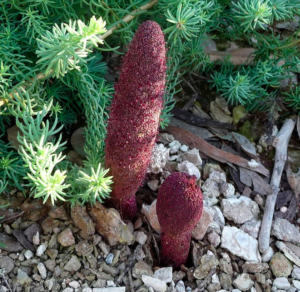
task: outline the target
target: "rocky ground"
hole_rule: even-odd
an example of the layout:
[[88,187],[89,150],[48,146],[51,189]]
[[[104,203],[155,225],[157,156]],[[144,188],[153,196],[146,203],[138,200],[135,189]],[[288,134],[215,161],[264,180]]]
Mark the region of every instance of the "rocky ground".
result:
[[[0,235],[0,241],[5,243],[6,247],[1,250],[0,265],[1,271],[0,275],[1,281],[0,292],[9,291],[18,291],[109,292],[134,291],[138,292],[155,291],[159,292],[170,291],[182,292],[219,291],[298,291],[300,286],[300,235],[296,220],[293,224],[284,218],[291,208],[286,194],[277,207],[276,216],[272,226],[271,246],[266,254],[260,254],[257,241],[266,197],[257,190],[253,192],[254,186],[244,185],[243,194],[235,189],[235,185],[224,165],[220,166],[216,161],[212,162],[207,158],[202,160],[197,149],[192,149],[176,140],[170,134],[161,134],[153,153],[144,187],[139,190],[137,197],[140,212],[138,218],[133,222],[123,222],[116,210],[105,208],[99,204],[94,209],[77,206],[71,210],[68,203],[53,207],[38,200],[25,199],[21,193],[13,192],[8,196],[1,195],[1,205],[10,202],[9,210],[5,214]],[[196,175],[203,193],[204,203],[203,215],[193,232],[190,257],[186,265],[175,271],[170,267],[159,266],[160,229],[156,214],[156,199],[159,186],[168,175],[176,171],[185,172]],[[80,162],[80,157],[74,151],[70,155],[74,161]]]

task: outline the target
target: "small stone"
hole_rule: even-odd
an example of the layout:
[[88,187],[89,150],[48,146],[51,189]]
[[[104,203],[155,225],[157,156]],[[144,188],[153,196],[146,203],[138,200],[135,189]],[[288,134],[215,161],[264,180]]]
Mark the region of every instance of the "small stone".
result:
[[159,180],[151,180],[147,182],[148,187],[152,190],[155,191],[157,191],[159,187]]
[[274,286],[279,289],[283,289],[285,290],[290,288],[290,284],[287,278],[283,277],[278,277],[274,280],[273,285]]
[[243,258],[244,260],[259,262],[261,258],[258,251],[258,241],[243,231],[235,227],[224,226],[222,233],[221,243],[221,247],[226,249],[233,254]]
[[300,268],[298,266],[294,265],[293,267],[292,276],[294,279],[299,280],[300,280]]
[[252,274],[259,273],[264,273],[268,271],[269,269],[269,265],[265,263],[255,262],[247,262],[241,267],[245,270],[250,273],[254,273]]
[[28,274],[19,268],[17,274],[16,282],[21,285],[24,286],[29,285],[32,281],[32,280],[28,275]]
[[52,278],[50,279],[45,281],[45,287],[48,288],[48,291],[51,291],[54,286],[56,281],[54,280],[56,279]]
[[291,274],[293,267],[291,262],[280,252],[276,252],[272,258],[270,262],[270,268],[275,277],[287,277]]
[[0,292],[7,292],[8,290],[5,286],[1,285],[0,286]]
[[110,246],[105,243],[104,241],[100,241],[98,245],[103,253],[104,253],[104,256],[107,256],[110,251]]
[[208,241],[215,247],[219,246],[219,245],[221,241],[221,239],[219,235],[214,231],[210,233],[209,233],[207,237]]
[[56,261],[54,260],[48,259],[50,260],[46,260],[45,263],[46,268],[51,271],[54,272],[55,267],[56,265]]
[[77,244],[75,245],[75,249],[78,256],[86,256],[86,257],[93,253],[93,249],[94,251],[93,245],[89,244],[87,240],[82,240]]
[[179,163],[177,167],[178,167],[178,171],[181,172],[186,173],[193,176],[193,175],[196,176],[197,180],[201,178],[201,175],[199,169],[192,163],[188,161],[184,161],[180,163]]
[[106,258],[106,260],[105,260],[107,264],[112,264],[114,256],[114,254],[110,253],[109,253]]
[[46,268],[44,264],[40,262],[39,264],[38,262],[37,268],[42,278],[42,279],[46,279],[47,275],[47,273]]
[[221,185],[220,190],[221,194],[223,194],[225,198],[228,198],[235,197],[235,189],[233,185],[229,183],[224,183],[226,184]]
[[154,288],[153,289],[157,292],[165,292],[167,288],[166,284],[165,282],[160,280],[146,275],[142,275],[142,280],[144,284],[148,287]]
[[12,270],[13,272],[14,266],[15,268],[15,263],[13,259],[11,257],[7,256],[0,256],[0,269],[4,269],[7,274],[9,274]]
[[196,167],[201,166],[202,166],[202,160],[199,153],[199,150],[195,148],[192,149],[181,155],[182,159],[190,162],[193,163]]
[[187,152],[189,148],[187,145],[182,145],[180,148],[181,151],[183,152]]
[[74,289],[69,287],[65,289],[61,292],[74,292]]
[[106,288],[93,288],[93,292],[124,292],[126,291],[126,287],[110,287]]
[[81,286],[80,285],[78,281],[71,281],[69,284],[69,286],[75,289],[77,289]]
[[84,289],[83,287],[82,292],[93,292],[93,290],[91,288],[87,287],[85,288]]
[[72,232],[70,228],[67,228],[58,235],[58,241],[63,247],[67,247],[72,245],[75,244],[75,239]]
[[223,214],[226,218],[233,221],[238,224],[242,224],[250,220],[256,218],[254,219],[258,218],[259,212],[259,208],[256,202],[255,202],[248,198],[244,196],[239,197],[241,198],[233,198],[223,199],[221,203]]
[[165,282],[166,283],[171,283],[172,281],[172,271],[173,271],[172,267],[167,267],[165,268],[161,268],[155,271],[153,277]]
[[295,264],[299,266],[300,266],[300,259],[285,243],[278,241],[277,240],[276,245],[280,251],[281,250],[287,258]]
[[300,289],[300,281],[296,280],[292,280],[292,282],[294,286],[296,289]]
[[225,219],[222,212],[219,207],[215,206],[212,207],[212,208],[214,212],[214,215],[213,220],[220,226],[224,226],[225,224]]
[[179,141],[175,140],[173,141],[168,145],[170,149],[170,154],[174,154],[177,153],[181,146],[181,143]]
[[211,270],[216,268],[219,264],[219,262],[216,258],[214,254],[212,252],[208,251],[207,254],[202,256],[198,267],[196,269],[193,274],[195,278],[200,280],[203,279],[208,276]]
[[177,292],[186,292],[185,286],[183,281],[181,280],[179,281],[178,281],[175,287],[176,291]]
[[246,291],[251,289],[251,288],[254,284],[254,283],[251,279],[249,275],[249,274],[244,273],[240,275],[233,281],[233,284],[234,286],[242,291]]
[[38,231],[33,237],[32,240],[33,244],[38,245],[40,244],[39,233]]
[[202,215],[200,219],[195,227],[192,232],[192,238],[196,239],[197,240],[202,240],[204,237],[209,226],[213,221],[213,217],[209,211],[209,210],[206,206],[205,208],[204,206]]
[[88,214],[85,206],[82,206],[78,204],[75,204],[75,206],[71,208],[71,216],[75,225],[86,235],[88,236],[96,234],[95,233],[95,226],[91,218]]
[[148,264],[143,261],[138,261],[134,266],[132,270],[132,276],[135,278],[141,278],[143,274],[144,275],[153,276],[153,272],[151,268]]
[[28,250],[26,250],[24,254],[24,255],[27,260],[31,259],[34,255],[32,251]]
[[36,254],[38,257],[41,257],[44,253],[46,251],[47,247],[45,244],[41,244],[37,249]]
[[77,257],[73,255],[66,265],[65,264],[64,269],[71,272],[78,271],[80,269],[81,265],[81,264]]
[[135,231],[134,233],[135,239],[135,241],[142,245],[144,245],[145,244],[147,240],[147,236],[144,232],[140,231]]
[[113,281],[109,281],[109,279],[107,282],[107,286],[110,287],[116,287],[116,285]]
[[292,224],[287,220],[286,219],[276,218],[272,226],[272,229],[271,234],[275,236],[279,239],[285,241],[295,243],[295,244],[300,243],[300,237],[299,228]]
[[221,273],[219,274],[220,284],[225,291],[230,290],[231,290],[232,286],[230,285],[232,285],[232,281],[231,276],[225,273]]
[[280,212],[285,213],[287,212],[288,208],[285,206],[284,206],[280,208]]
[[242,225],[240,229],[244,231],[250,235],[251,236],[257,239],[261,224],[261,220],[257,220],[253,218],[252,220],[246,222]]

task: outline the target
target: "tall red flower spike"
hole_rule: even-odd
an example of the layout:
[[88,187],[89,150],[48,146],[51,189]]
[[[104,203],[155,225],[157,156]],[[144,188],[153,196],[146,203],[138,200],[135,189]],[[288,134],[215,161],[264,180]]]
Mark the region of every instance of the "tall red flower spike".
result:
[[132,219],[135,215],[137,210],[135,194],[141,184],[146,172],[155,142],[159,124],[159,119],[163,104],[163,98],[165,83],[166,59],[166,53],[164,35],[160,27],[156,22],[150,21],[146,21],[140,25],[130,45],[127,53],[123,60],[123,63],[119,79],[115,87],[115,93],[110,110],[105,150],[105,166],[110,169],[110,173],[113,177],[114,184],[111,196],[123,219]]
[[196,186],[196,177],[183,173],[173,173],[164,181],[159,190],[156,207],[158,219],[161,227],[161,250],[160,254],[162,265],[171,266],[177,268],[187,260],[190,248],[191,234],[193,229],[200,219],[202,215],[203,207],[203,202],[202,193],[198,186]]

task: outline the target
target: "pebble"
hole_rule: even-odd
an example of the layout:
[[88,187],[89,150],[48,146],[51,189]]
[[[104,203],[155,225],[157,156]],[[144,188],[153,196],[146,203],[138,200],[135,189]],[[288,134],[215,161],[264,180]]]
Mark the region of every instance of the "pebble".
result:
[[258,217],[259,213],[259,207],[257,203],[253,201],[249,198],[244,196],[239,197],[241,198],[233,198],[223,199],[221,203],[223,214],[226,218],[233,221],[238,224],[242,224],[253,219]]
[[300,266],[300,260],[298,256],[288,247],[282,242],[278,241],[277,240],[276,245],[278,248],[278,249],[282,251],[286,257],[287,258],[293,262],[295,264],[299,266]]
[[147,182],[148,187],[152,190],[155,191],[157,191],[159,187],[159,180],[151,180]]
[[194,148],[190,150],[189,150],[181,155],[182,159],[190,162],[196,166],[197,167],[198,167],[202,166],[202,160],[199,153],[199,150],[195,148]]
[[196,176],[197,180],[201,178],[201,174],[198,168],[192,163],[188,161],[184,161],[180,163],[179,163],[177,167],[178,167],[179,172],[187,173],[187,174]]
[[0,256],[0,268],[5,270],[5,271],[7,274],[11,272],[15,267],[15,262],[11,257],[7,256]]
[[126,291],[126,287],[110,287],[106,288],[93,288],[93,292],[124,292]]
[[34,235],[32,240],[33,244],[38,245],[40,244],[39,232],[37,231],[38,232]]
[[32,251],[28,250],[26,250],[24,254],[24,255],[27,260],[31,259],[34,255]]
[[74,289],[69,287],[65,289],[61,292],[74,292]]
[[253,218],[252,220],[246,222],[242,225],[240,229],[244,231],[250,235],[251,236],[257,239],[261,224],[261,220],[257,220]]
[[178,281],[178,282],[175,287],[176,291],[177,292],[186,292],[185,286],[183,281],[182,280]]
[[19,268],[18,267],[16,282],[17,283],[23,286],[29,285],[32,281],[32,280],[28,275],[28,274]]
[[215,256],[211,251],[208,251],[207,254],[202,256],[198,266],[194,272],[193,274],[195,278],[200,280],[203,279],[208,276],[211,271],[212,270],[216,268],[219,264],[219,262]]
[[38,246],[36,253],[37,256],[40,257],[43,255],[47,248],[48,247],[44,244],[42,244]]
[[106,258],[105,261],[107,264],[112,264],[114,258],[114,254],[110,253],[109,253]]
[[276,252],[272,258],[270,262],[270,268],[275,277],[287,277],[291,274],[293,267],[292,263],[280,252]]
[[46,279],[47,275],[47,273],[46,268],[44,264],[40,262],[39,264],[38,262],[37,268],[42,278],[42,279]]
[[229,183],[224,183],[226,184],[221,185],[220,190],[221,194],[223,194],[225,198],[228,198],[235,197],[235,189],[233,185]]
[[172,271],[173,271],[172,267],[168,267],[164,268],[161,268],[156,270],[154,273],[153,277],[165,282],[166,283],[171,283],[172,281]]
[[147,239],[147,234],[146,236],[145,232],[140,231],[136,231],[134,232],[135,240],[135,241],[142,245],[144,245],[146,243]]
[[251,289],[251,288],[254,284],[254,283],[251,279],[249,275],[249,274],[244,273],[239,275],[238,276],[233,282],[233,284],[234,286],[242,291],[246,291]]
[[170,143],[168,144],[170,145],[168,145],[170,149],[170,154],[174,154],[177,153],[181,146],[181,143],[179,141],[175,140],[174,140]]
[[299,228],[292,224],[287,220],[286,219],[276,218],[274,222],[273,222],[271,234],[281,240],[289,242],[296,243],[294,244],[300,243],[300,237]]
[[60,244],[64,247],[67,247],[72,245],[75,244],[75,239],[72,232],[70,228],[67,228],[59,234],[57,239]]
[[294,279],[299,280],[300,280],[300,268],[298,266],[294,265],[293,267],[292,276]]
[[278,277],[274,280],[273,285],[274,286],[279,289],[283,289],[285,290],[290,288],[290,284],[287,278],[283,277]]
[[157,292],[165,292],[167,288],[166,284],[165,282],[160,280],[146,275],[142,275],[142,280],[144,284],[148,287],[154,288],[153,289]]
[[91,288],[87,287],[85,288],[84,289],[83,287],[82,292],[93,292],[93,290]]
[[226,249],[233,254],[238,256],[246,260],[251,261],[259,262],[261,259],[258,250],[258,241],[243,231],[235,227],[224,226],[222,233],[221,242],[221,247]]
[[214,231],[212,231],[212,232],[208,234],[207,238],[210,243],[215,247],[219,246],[220,242],[221,244],[221,239],[219,235]]
[[296,289],[300,289],[300,281],[296,280],[293,280],[292,282],[294,286]]
[[196,239],[197,240],[202,240],[204,237],[209,226],[213,221],[213,216],[211,213],[209,208],[205,207],[203,209],[202,215],[200,219],[195,227],[192,231],[192,238]]
[[66,265],[65,264],[64,269],[71,272],[78,271],[80,269],[81,265],[80,261],[78,259],[75,255],[73,255]]
[[183,152],[187,152],[189,148],[187,145],[181,145],[180,150]]
[[132,270],[132,276],[135,278],[141,278],[143,274],[144,275],[153,276],[153,272],[151,266],[146,263],[143,261],[138,261],[134,266]]
[[77,289],[81,286],[80,285],[78,281],[71,281],[69,284],[69,286],[75,289]]

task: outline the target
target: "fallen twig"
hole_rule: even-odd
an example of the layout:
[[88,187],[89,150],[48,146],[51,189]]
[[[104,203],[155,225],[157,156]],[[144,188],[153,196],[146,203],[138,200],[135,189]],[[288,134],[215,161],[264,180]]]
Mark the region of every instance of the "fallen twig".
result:
[[173,135],[175,139],[181,142],[192,148],[197,148],[202,153],[220,162],[225,163],[229,162],[254,171],[262,174],[267,177],[269,176],[269,172],[264,166],[260,165],[254,168],[249,165],[249,161],[244,158],[238,156],[228,152],[222,151],[224,150],[219,149],[208,143],[203,139],[187,130],[172,126],[168,126],[166,129],[169,133]]
[[276,137],[272,145],[276,148],[274,168],[270,184],[273,188],[273,193],[267,196],[262,223],[258,240],[259,245],[259,249],[261,253],[265,253],[268,251],[269,247],[271,228],[273,218],[274,210],[280,183],[283,170],[285,163],[287,159],[287,149],[289,141],[295,125],[295,121],[290,119],[286,119],[281,129],[276,136]]
[[224,129],[236,130],[236,126],[228,123],[224,123],[210,119],[206,118],[202,118],[191,113],[183,109],[177,108],[179,107],[174,107],[171,112],[174,117],[183,121],[189,124],[206,127],[212,127]]

